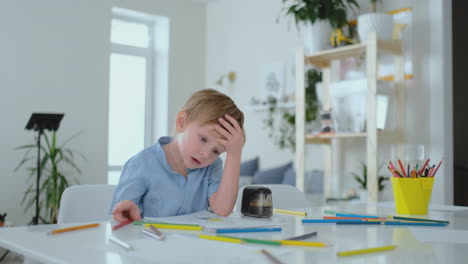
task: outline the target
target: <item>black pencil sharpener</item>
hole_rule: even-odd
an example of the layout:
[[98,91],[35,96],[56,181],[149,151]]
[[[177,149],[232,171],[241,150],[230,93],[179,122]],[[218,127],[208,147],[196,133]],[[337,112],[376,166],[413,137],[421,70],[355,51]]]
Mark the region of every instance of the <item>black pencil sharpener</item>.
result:
[[243,191],[242,198],[241,213],[246,216],[252,217],[263,218],[268,218],[272,216],[273,209],[272,194],[271,190],[269,188],[261,186],[246,186]]

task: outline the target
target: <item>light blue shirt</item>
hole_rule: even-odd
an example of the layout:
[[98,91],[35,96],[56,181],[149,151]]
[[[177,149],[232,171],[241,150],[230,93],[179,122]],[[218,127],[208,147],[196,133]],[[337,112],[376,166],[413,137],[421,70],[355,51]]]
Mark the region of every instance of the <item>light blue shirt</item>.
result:
[[143,150],[130,159],[124,166],[119,182],[114,192],[110,210],[121,200],[130,200],[136,203],[140,208],[143,217],[160,217],[180,215],[191,213],[208,209],[208,198],[217,191],[223,172],[223,166],[222,161],[219,157],[210,165],[204,168],[194,169],[188,169],[188,175],[187,179],[182,175],[172,170],[166,159],[165,153],[162,146],[171,142],[172,138],[168,137],[161,137],[156,144]]

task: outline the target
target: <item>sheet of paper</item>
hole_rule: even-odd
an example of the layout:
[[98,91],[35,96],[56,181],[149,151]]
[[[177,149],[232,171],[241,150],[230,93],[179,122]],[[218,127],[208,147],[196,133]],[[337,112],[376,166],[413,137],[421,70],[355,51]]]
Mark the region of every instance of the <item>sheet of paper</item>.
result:
[[[149,238],[137,239],[128,241],[135,249],[128,252],[128,261],[136,260],[145,262],[151,260],[155,263],[266,263],[272,263],[259,251],[266,246],[261,247],[251,244],[239,244],[208,240],[202,239],[195,236],[188,236],[176,234],[169,234],[165,240],[161,241]],[[268,247],[268,251],[279,259],[284,261],[292,252],[288,249],[277,247]]]
[[414,227],[408,229],[413,233],[417,240],[424,242],[449,243],[468,243],[468,231],[464,230],[457,230],[433,228],[419,228]]
[[233,213],[227,217],[222,217],[210,212],[206,211],[202,211],[185,215],[167,217],[151,218],[146,217],[145,220],[181,224],[197,224],[209,229],[210,228],[232,228],[255,227],[263,227],[280,226],[286,224],[288,220],[286,216],[277,216],[270,218],[258,218],[246,217],[237,213]]

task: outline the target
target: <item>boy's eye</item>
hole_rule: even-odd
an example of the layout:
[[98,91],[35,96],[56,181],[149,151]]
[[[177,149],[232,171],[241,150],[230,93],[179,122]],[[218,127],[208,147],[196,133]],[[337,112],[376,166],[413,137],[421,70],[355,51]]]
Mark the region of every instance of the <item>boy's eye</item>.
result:
[[201,136],[200,139],[202,142],[207,142],[207,139],[205,137]]
[[220,155],[219,151],[215,150],[212,152],[217,155]]

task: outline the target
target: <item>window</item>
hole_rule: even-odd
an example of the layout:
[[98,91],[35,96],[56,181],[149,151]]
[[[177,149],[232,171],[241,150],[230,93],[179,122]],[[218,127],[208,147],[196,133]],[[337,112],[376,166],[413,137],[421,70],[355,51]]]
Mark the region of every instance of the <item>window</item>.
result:
[[146,147],[154,144],[157,137],[167,134],[167,105],[168,51],[169,26],[168,19],[164,17],[154,16],[119,8],[113,8],[113,15],[111,23],[111,41],[109,95],[109,121],[108,144],[108,184],[114,184],[118,182],[124,163],[131,157]]

